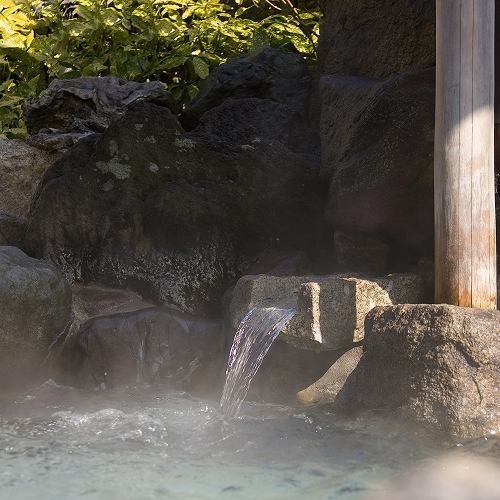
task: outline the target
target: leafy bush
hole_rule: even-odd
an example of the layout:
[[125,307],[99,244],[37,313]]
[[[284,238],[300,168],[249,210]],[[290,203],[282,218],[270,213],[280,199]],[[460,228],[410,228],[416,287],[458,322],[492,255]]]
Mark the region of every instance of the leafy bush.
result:
[[308,58],[314,58],[318,31],[319,12],[317,0],[21,0],[0,0],[0,89],[0,134],[11,136],[23,136],[26,132],[20,112],[21,100],[35,98],[55,78],[73,78],[78,76],[113,75],[136,81],[157,80],[164,82],[177,100],[184,105],[197,93],[201,80],[207,77],[210,69],[231,58],[251,49],[269,45],[298,51]]

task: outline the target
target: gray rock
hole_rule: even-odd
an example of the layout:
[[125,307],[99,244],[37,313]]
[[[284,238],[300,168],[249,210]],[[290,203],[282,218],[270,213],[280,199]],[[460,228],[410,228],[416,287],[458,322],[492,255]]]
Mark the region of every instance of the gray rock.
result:
[[151,302],[145,301],[141,296],[129,290],[108,287],[95,283],[90,283],[85,285],[76,283],[71,287],[73,300],[72,305],[74,320],[80,325],[91,318],[113,314],[137,311],[143,309],[149,308],[155,305]]
[[306,406],[327,404],[333,403],[344,385],[347,379],[356,367],[363,354],[363,347],[354,347],[346,352],[338,359],[335,362],[321,378],[305,389],[297,393],[297,399],[299,403]]
[[51,349],[49,359],[50,373],[53,378],[68,384],[74,383],[74,352],[77,335],[83,325],[88,319],[114,314],[132,312],[154,307],[153,303],[145,301],[137,294],[128,290],[108,287],[96,283],[82,284],[76,283],[71,286],[72,296],[72,318],[71,325],[64,336],[61,336]]
[[71,290],[55,267],[51,264],[31,258],[15,247],[3,246],[0,250],[0,316],[2,320],[0,326],[0,383],[5,390],[23,388],[43,373],[42,363],[48,353],[48,348],[69,325],[71,317]]
[[304,60],[300,55],[268,47],[231,60],[215,69],[205,81],[199,93],[187,107],[182,116],[181,121],[189,129],[195,128],[200,119],[207,111],[220,105],[228,98],[256,98],[270,100],[292,109],[294,114],[300,115],[303,119],[307,121],[309,99],[311,91],[312,79]]
[[283,341],[278,337],[271,347],[251,384],[247,399],[248,400],[291,405],[297,405],[296,396],[298,391],[318,380],[340,355],[338,351],[321,351],[305,350]]
[[370,108],[370,104],[383,80],[351,76],[324,75],[319,79],[320,117],[321,157],[321,177],[328,182],[337,170],[351,141],[357,130],[359,118]]
[[22,140],[0,139],[0,210],[14,215],[23,217],[27,215],[31,201],[37,187],[45,172],[61,155],[50,153],[30,145]]
[[400,305],[392,307],[377,307],[366,316],[364,354],[356,369],[349,378],[335,402],[337,409],[349,413],[375,409],[399,410],[405,417],[460,439],[477,437],[500,432],[500,347],[498,341],[500,337],[500,312],[443,305]]
[[112,121],[122,116],[129,106],[139,101],[152,102],[176,111],[176,105],[171,95],[161,82],[149,82],[143,83],[127,81],[114,77],[82,77],[74,79],[53,80],[47,89],[37,100],[23,103],[24,118],[31,135],[31,142],[49,150],[65,150],[87,135],[105,130]]
[[360,234],[352,234],[341,231],[335,231],[334,236],[334,243],[336,260],[341,270],[346,272],[351,271],[385,274],[388,270],[389,254],[389,246],[381,240],[373,237]]
[[319,167],[319,138],[317,133],[313,131],[303,114],[291,105],[268,99],[249,97],[228,97],[219,105],[210,109],[203,114],[194,132],[206,135],[218,136],[233,144],[237,144],[246,149],[258,148],[260,142],[277,142],[283,144],[292,151],[306,155]]
[[24,239],[24,234],[26,227],[26,219],[21,217],[16,216],[0,211],[0,246],[15,246],[17,247],[21,246]]
[[205,321],[168,308],[150,308],[135,311],[96,317],[85,322],[77,334],[73,349],[72,361],[79,386],[101,389],[116,387],[120,385],[157,382],[170,388],[183,389],[199,388],[200,384],[206,387],[209,379],[212,383],[210,389],[214,390],[213,383],[222,373],[223,332],[220,323]]
[[435,64],[435,0],[329,0],[324,3],[324,17],[322,21],[319,51],[319,71],[323,74],[351,75],[373,77],[388,77],[418,67],[427,67]]
[[354,343],[363,340],[365,315],[377,305],[390,305],[400,303],[418,303],[428,298],[423,279],[416,275],[397,274],[379,278],[354,277],[347,275],[338,274],[319,276],[297,276],[281,277],[266,275],[244,276],[237,282],[229,309],[230,323],[235,329],[248,311],[255,307],[269,307],[285,304],[297,307],[297,313],[291,321],[280,334],[280,339],[302,349],[323,350],[335,350],[348,348]]
[[231,282],[265,250],[314,250],[321,207],[317,202],[318,186],[314,166],[279,143],[263,141],[251,149],[227,143],[220,134],[183,133],[176,119],[168,109],[148,103],[138,103],[95,140],[86,138],[68,152],[45,176],[29,217],[26,241],[27,248],[35,255],[50,259],[62,269],[70,281],[99,282],[110,286],[128,288],[158,303],[175,305],[188,313],[219,312],[220,298]]
[[391,267],[398,266],[404,268],[422,258],[431,256],[433,247],[433,170],[435,70],[431,69],[406,74],[383,82],[363,81],[325,76],[321,81],[322,122],[321,126],[322,146],[322,170],[324,178],[330,179],[330,188],[325,213],[326,220],[334,229],[380,239],[388,244],[395,261],[389,263]]

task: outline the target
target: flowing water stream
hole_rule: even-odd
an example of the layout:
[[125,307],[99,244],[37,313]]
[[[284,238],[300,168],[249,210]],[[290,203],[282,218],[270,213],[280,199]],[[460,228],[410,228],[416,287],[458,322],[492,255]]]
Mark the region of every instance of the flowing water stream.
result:
[[227,417],[236,417],[247,394],[251,382],[257,372],[272,344],[282,330],[295,314],[295,309],[284,306],[282,307],[258,307],[251,309],[241,322],[236,332],[230,352],[226,374],[226,379],[220,405],[223,414]]

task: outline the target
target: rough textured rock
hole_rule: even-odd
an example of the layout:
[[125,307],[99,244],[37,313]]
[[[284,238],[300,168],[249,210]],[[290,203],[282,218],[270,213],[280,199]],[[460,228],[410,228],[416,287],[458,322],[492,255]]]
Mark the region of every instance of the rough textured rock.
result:
[[222,372],[221,356],[223,349],[223,339],[222,328],[219,323],[203,321],[171,309],[163,308],[150,308],[142,310],[96,317],[85,322],[76,336],[73,353],[73,363],[79,385],[104,389],[128,384],[161,382],[164,387],[190,389],[200,384],[206,385],[209,378],[213,383]]
[[85,285],[76,283],[71,286],[72,296],[72,316],[71,325],[67,331],[66,335],[60,337],[57,343],[52,346],[49,359],[50,373],[54,379],[68,383],[73,383],[74,361],[73,351],[76,337],[83,323],[92,318],[114,314],[132,312],[154,307],[156,305],[146,301],[137,294],[129,290],[113,288],[94,283],[90,283]]
[[71,286],[72,294],[72,309],[73,315],[71,327],[65,340],[66,343],[71,342],[74,336],[79,330],[84,322],[91,318],[113,314],[136,311],[156,306],[155,304],[147,301],[137,294],[129,290],[113,288],[94,283],[90,283],[85,285],[76,283]]
[[76,320],[81,324],[90,318],[112,314],[130,312],[153,307],[153,303],[146,301],[139,295],[131,291],[123,289],[117,289],[100,285],[101,284],[92,283],[85,285],[75,283],[72,287],[72,293],[73,303],[72,308]]
[[188,312],[214,311],[226,287],[264,250],[313,248],[320,208],[317,203],[317,182],[314,166],[279,143],[263,141],[251,148],[227,143],[222,136],[195,132],[184,134],[169,109],[148,103],[139,103],[133,106],[98,138],[82,140],[47,173],[31,210],[28,226],[26,243],[32,254],[49,258],[60,266],[70,280],[95,281],[113,286],[127,287],[154,301],[174,304]]
[[24,218],[16,216],[0,211],[0,246],[14,246],[18,247],[21,246],[24,239],[24,234],[26,227],[26,221]]
[[362,234],[353,234],[342,231],[335,231],[334,236],[334,244],[336,260],[341,270],[346,272],[351,271],[385,274],[388,270],[389,254],[389,246],[385,243],[374,237],[367,236]]
[[138,101],[152,102],[176,110],[176,105],[171,95],[160,82],[149,82],[143,83],[126,81],[115,77],[81,77],[81,78],[53,81],[38,100],[23,103],[23,114],[31,136],[30,141],[49,150],[65,150],[87,135],[105,130],[113,120],[123,115],[127,108]]
[[376,305],[390,305],[400,303],[415,303],[422,302],[428,298],[423,279],[416,275],[391,275],[380,278],[351,277],[339,274],[324,276],[299,276],[281,277],[265,275],[244,276],[237,282],[229,308],[230,323],[234,329],[252,307],[270,307],[285,304],[297,308],[297,313],[280,335],[280,339],[302,349],[323,350],[345,349],[362,340],[364,335],[364,322],[366,314]]
[[356,133],[359,119],[370,108],[369,103],[382,83],[382,80],[348,76],[325,75],[319,79],[319,92],[321,111],[320,129],[321,143],[321,177],[326,181],[330,181],[333,174],[340,168],[340,164]]
[[427,67],[435,64],[435,0],[331,0],[324,2],[325,15],[322,23],[319,53],[319,69],[322,74],[333,74],[375,77],[385,77],[394,75],[416,67]]
[[310,126],[304,115],[291,105],[267,99],[249,97],[245,98],[228,97],[220,105],[206,111],[200,119],[199,124],[195,129],[197,133],[220,136],[230,143],[238,144],[247,149],[257,147],[262,142],[277,142],[283,144],[292,151],[306,155],[319,166],[320,162],[318,134]]
[[2,390],[12,388],[23,388],[43,371],[42,363],[47,354],[49,345],[62,333],[69,324],[71,316],[71,291],[61,275],[53,265],[29,257],[16,247],[2,246],[0,250],[0,343],[0,383]]
[[41,150],[28,144],[22,140],[0,139],[0,210],[19,216],[25,216],[28,212],[32,197],[36,190],[37,186],[47,169],[58,159],[60,155]]
[[285,145],[292,151],[305,155],[319,167],[319,138],[316,130],[311,127],[309,118],[308,109],[312,87],[312,79],[307,66],[302,57],[296,54],[272,48],[266,48],[231,60],[214,70],[204,84],[198,95],[189,105],[181,117],[182,124],[188,129],[196,128],[199,133],[217,135],[234,144],[239,144],[246,148],[253,148],[261,142],[278,142]]
[[389,245],[393,260],[400,265],[409,263],[397,261],[416,261],[424,256],[432,256],[433,240],[433,165],[434,119],[434,69],[405,74],[382,82],[330,77],[321,79],[321,101],[322,170],[324,178],[330,179],[330,189],[325,215],[327,222],[337,230],[375,237]]
[[297,398],[298,402],[306,406],[333,403],[349,376],[356,367],[363,354],[363,347],[354,347],[343,354],[328,370],[321,378],[305,389],[297,393]]
[[300,349],[291,344],[284,342],[278,338],[271,347],[251,384],[247,400],[258,401],[291,405],[295,405],[297,392],[318,380],[340,355],[338,351],[327,351],[319,352]]
[[272,48],[265,48],[231,60],[215,69],[205,81],[198,95],[187,107],[181,118],[182,123],[189,129],[194,128],[198,123],[200,119],[207,111],[220,105],[228,98],[256,98],[268,100],[284,105],[305,120],[307,120],[309,100],[312,84],[312,79],[304,60],[300,55]]
[[356,369],[351,375],[334,404],[342,411],[355,412],[370,409],[400,410],[404,416],[461,439],[481,436],[500,431],[500,400],[499,396],[500,378],[500,312],[441,305],[400,305],[392,307],[377,307],[366,318],[365,331],[364,354]]

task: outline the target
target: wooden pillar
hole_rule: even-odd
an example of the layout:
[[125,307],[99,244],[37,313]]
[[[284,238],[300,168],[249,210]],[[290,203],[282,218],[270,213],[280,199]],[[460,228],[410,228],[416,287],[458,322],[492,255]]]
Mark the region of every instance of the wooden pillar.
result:
[[496,250],[494,188],[494,0],[437,0],[437,27],[436,112],[435,150],[435,270],[436,302],[452,304],[467,307],[496,308]]

